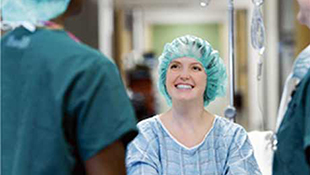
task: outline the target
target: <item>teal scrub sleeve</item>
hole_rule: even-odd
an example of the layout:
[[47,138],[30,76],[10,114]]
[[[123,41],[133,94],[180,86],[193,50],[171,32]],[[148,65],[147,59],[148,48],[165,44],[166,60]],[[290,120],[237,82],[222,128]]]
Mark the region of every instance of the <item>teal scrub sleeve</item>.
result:
[[84,161],[90,158],[109,145],[117,140],[122,140],[125,145],[133,139],[137,135],[136,120],[134,116],[134,111],[123,85],[121,78],[115,64],[107,59],[98,58],[88,64],[84,63],[72,79],[72,82],[68,91],[68,115],[77,118],[77,122],[76,135],[79,152]]
[[[305,101],[304,105],[306,106],[304,106],[305,112],[305,129],[304,133],[305,131],[304,142],[304,149],[309,149],[310,145],[310,79],[308,79],[309,81],[307,83],[307,88],[305,88],[306,92],[305,90]],[[308,159],[310,159],[309,157]],[[310,155],[309,156],[310,158]]]

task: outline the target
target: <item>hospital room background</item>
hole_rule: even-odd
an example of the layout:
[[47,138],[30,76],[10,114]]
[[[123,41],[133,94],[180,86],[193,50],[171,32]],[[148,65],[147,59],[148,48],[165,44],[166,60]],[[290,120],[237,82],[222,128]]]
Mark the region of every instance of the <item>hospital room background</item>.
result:
[[[228,69],[229,57],[229,32],[228,5],[227,0],[213,0],[209,1],[191,0],[87,0],[85,4],[83,11],[80,15],[68,20],[65,26],[87,44],[98,49],[113,60],[117,64],[137,115],[138,121],[169,109],[163,98],[157,91],[157,72],[158,57],[161,53],[165,43],[170,42],[175,38],[187,34],[195,35],[209,41],[214,48],[218,50]],[[265,27],[265,51],[262,57],[263,64],[261,80],[257,80],[259,53],[251,46],[251,23],[254,5],[251,0],[234,0],[235,12],[235,88],[234,103],[237,111],[236,122],[242,125],[248,131],[274,131],[282,92],[285,80],[298,53],[310,43],[310,31],[304,26],[300,25],[296,19],[296,15],[298,11],[298,6],[296,0],[265,0],[261,8]],[[227,86],[227,97],[217,98],[207,109],[216,114],[222,116],[229,103],[229,91]],[[202,4],[207,1],[210,4]]]

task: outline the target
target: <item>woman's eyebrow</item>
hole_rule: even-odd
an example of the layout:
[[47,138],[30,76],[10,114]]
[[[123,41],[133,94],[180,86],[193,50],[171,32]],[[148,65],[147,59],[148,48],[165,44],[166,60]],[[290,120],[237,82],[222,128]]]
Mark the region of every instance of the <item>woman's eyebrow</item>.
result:
[[170,64],[175,63],[181,64],[179,63],[181,62],[177,61],[173,60],[173,62],[172,60]]
[[203,67],[203,65],[201,63],[197,62],[189,64],[192,65],[199,65]]

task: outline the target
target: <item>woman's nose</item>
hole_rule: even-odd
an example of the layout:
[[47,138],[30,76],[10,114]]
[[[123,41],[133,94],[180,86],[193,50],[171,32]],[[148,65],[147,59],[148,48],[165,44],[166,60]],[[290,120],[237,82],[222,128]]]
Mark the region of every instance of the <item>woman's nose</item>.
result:
[[189,80],[190,76],[188,72],[185,70],[184,70],[181,72],[180,79],[183,81]]
[[183,81],[185,81],[189,80],[189,77],[188,76],[182,76],[179,78]]

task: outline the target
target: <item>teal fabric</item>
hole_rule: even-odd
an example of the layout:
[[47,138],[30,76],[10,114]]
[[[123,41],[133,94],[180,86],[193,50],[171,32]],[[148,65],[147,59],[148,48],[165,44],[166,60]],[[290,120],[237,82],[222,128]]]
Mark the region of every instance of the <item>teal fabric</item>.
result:
[[277,133],[278,143],[278,148],[275,153],[274,157],[273,172],[274,175],[310,175],[310,166],[306,160],[306,156],[310,156],[305,154],[305,150],[310,147],[310,68],[308,72],[298,85],[295,91],[289,104],[283,120]]
[[56,17],[65,12],[70,2],[70,0],[8,0],[10,1],[6,1],[2,4],[1,2],[1,8],[3,20],[7,22],[16,22],[25,21],[30,22],[34,24],[41,21],[47,21]]
[[73,174],[79,159],[84,162],[115,141],[121,139],[125,145],[134,138],[137,133],[136,123],[134,112],[122,83],[116,66],[106,57],[95,50],[88,47],[71,39],[66,32],[58,30],[50,30],[40,29],[33,33],[23,28],[19,28],[5,35],[1,40],[1,152],[1,174],[6,175],[66,175]]
[[213,49],[210,43],[200,38],[191,35],[187,35],[174,39],[171,43],[167,43],[164,48],[163,52],[159,58],[159,79],[158,86],[159,90],[165,98],[169,106],[173,104],[170,96],[167,91],[166,86],[166,75],[168,67],[172,60],[179,58],[185,57],[194,58],[202,64],[207,75],[207,82],[206,89],[204,95],[204,106],[206,106],[217,97],[225,95],[227,82],[227,75],[225,66],[222,60],[219,56],[218,51]]

